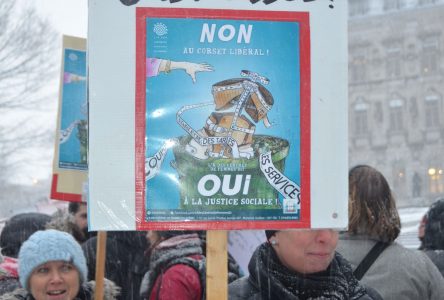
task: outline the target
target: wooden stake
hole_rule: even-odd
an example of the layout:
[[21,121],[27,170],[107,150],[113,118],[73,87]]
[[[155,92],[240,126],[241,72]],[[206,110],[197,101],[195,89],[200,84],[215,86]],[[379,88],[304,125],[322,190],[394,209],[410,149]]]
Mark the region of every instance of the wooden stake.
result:
[[106,231],[99,231],[97,236],[96,257],[96,274],[95,279],[96,283],[95,292],[95,300],[104,300],[104,280],[105,268],[106,246],[106,241],[107,235]]
[[220,230],[218,231],[207,231],[206,260],[206,277],[207,275],[206,284],[206,295],[208,300],[228,300],[228,275],[227,252],[227,231]]

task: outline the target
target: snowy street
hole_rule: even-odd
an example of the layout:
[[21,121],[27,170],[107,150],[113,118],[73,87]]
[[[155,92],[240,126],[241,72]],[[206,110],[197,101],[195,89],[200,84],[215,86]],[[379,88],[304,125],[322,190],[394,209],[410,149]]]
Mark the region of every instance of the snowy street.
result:
[[407,207],[405,208],[401,208],[398,210],[400,215],[402,227],[401,228],[401,233],[397,240],[401,244],[407,248],[416,249],[418,248],[420,244],[419,240],[417,236],[419,223],[421,219],[428,209],[428,207]]

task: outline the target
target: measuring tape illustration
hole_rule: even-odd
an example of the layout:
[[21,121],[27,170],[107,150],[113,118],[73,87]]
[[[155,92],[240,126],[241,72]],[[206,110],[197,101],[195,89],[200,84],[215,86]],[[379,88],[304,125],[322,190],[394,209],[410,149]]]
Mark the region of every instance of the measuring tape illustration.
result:
[[73,131],[81,122],[80,120],[76,120],[70,124],[66,129],[61,129],[60,131],[59,140],[59,144],[62,144],[68,141]]

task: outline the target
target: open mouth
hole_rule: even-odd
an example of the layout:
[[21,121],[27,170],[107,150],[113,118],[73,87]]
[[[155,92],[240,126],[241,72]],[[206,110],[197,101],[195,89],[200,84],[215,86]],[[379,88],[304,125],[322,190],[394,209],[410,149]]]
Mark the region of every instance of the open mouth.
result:
[[46,293],[50,296],[58,296],[62,295],[66,293],[66,290],[52,290],[54,291],[49,291]]

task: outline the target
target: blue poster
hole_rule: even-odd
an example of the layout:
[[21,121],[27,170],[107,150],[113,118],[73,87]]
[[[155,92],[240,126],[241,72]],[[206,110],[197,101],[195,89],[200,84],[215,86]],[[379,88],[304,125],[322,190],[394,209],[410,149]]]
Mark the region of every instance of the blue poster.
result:
[[63,78],[60,125],[59,152],[59,168],[81,170],[87,170],[87,156],[88,134],[87,111],[86,78],[86,51],[75,50],[71,49],[64,49],[64,63]]
[[301,44],[301,20],[296,17],[278,18],[276,13],[270,18],[233,18],[227,15],[210,18],[202,14],[182,16],[145,16],[144,53],[146,72],[144,93],[145,125],[144,143],[145,155],[145,218],[146,222],[184,221],[277,221],[301,220],[301,163],[304,159],[301,155],[301,73],[301,52],[309,46]]

